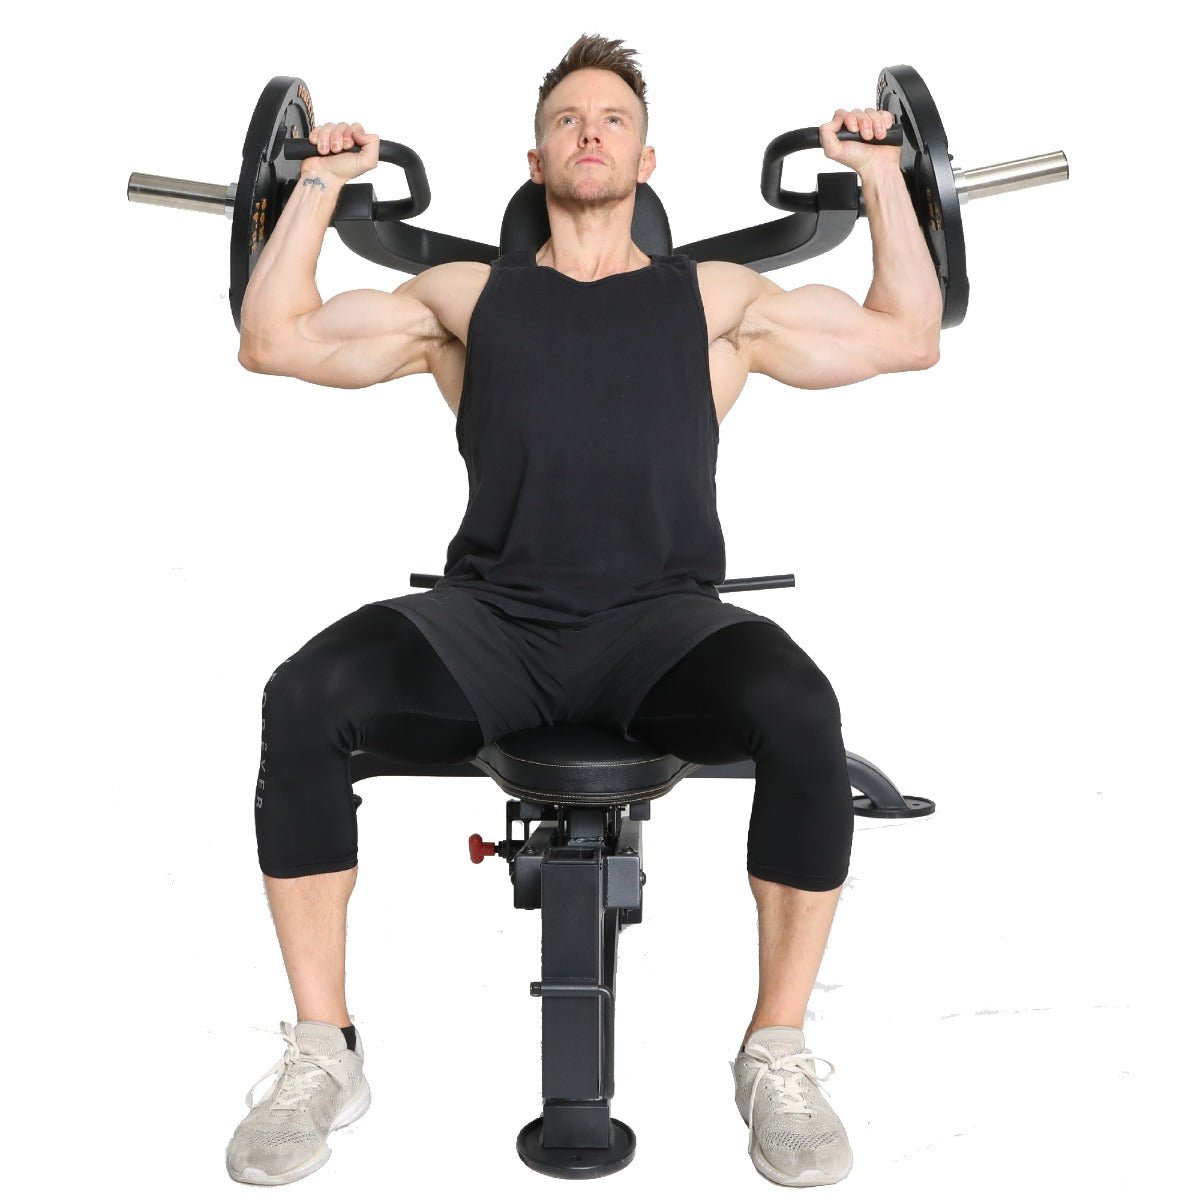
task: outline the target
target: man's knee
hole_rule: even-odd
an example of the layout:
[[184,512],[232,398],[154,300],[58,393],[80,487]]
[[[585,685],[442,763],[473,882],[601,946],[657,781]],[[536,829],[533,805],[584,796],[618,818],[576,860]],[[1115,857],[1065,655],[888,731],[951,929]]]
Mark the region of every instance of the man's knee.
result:
[[330,654],[300,652],[285,660],[270,675],[263,689],[263,713],[270,712],[274,718],[290,722],[321,723],[340,720],[357,690],[343,660]]
[[839,700],[828,678],[803,652],[798,655],[784,655],[756,670],[749,666],[740,685],[743,693],[743,704],[762,728],[775,730],[784,736],[805,735],[821,729],[841,729],[841,712]]

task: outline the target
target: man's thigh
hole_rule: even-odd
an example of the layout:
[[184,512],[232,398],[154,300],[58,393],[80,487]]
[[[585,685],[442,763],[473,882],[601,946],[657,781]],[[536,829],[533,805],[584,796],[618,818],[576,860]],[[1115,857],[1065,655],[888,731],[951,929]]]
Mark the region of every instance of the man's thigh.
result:
[[685,654],[652,685],[630,719],[630,733],[659,745],[689,762],[724,763],[755,757],[768,724],[796,726],[799,721],[841,719],[835,695],[824,674],[783,628],[772,622],[742,622],[714,631]]

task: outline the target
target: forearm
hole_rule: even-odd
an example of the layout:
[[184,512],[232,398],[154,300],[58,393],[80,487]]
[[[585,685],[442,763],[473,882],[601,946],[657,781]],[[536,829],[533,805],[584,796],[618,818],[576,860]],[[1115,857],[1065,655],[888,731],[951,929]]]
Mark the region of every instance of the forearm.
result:
[[343,181],[320,171],[314,171],[299,178],[255,266],[245,293],[241,309],[241,330],[244,343],[266,345],[273,330],[302,314],[320,306],[322,301],[315,282],[316,263],[326,231],[331,223]]
[[861,177],[863,196],[872,239],[874,276],[863,307],[891,315],[912,330],[915,339],[937,345],[940,337],[942,298],[939,279],[899,166],[889,164]]

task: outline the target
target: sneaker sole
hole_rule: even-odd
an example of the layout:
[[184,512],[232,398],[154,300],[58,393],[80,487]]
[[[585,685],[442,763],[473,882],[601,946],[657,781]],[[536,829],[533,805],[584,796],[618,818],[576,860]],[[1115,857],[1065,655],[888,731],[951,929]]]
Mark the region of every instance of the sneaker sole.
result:
[[[226,1163],[228,1173],[235,1181],[256,1185],[283,1185],[297,1180],[315,1172],[327,1162],[332,1152],[328,1145],[323,1144],[312,1158],[285,1172],[273,1175],[252,1166],[237,1171]],[[372,1099],[365,1076],[360,1091],[336,1119],[330,1130],[331,1133],[349,1125],[363,1116],[369,1108]]]
[[853,1165],[852,1157],[845,1170],[837,1175],[814,1169],[804,1171],[796,1176],[785,1175],[772,1166],[763,1155],[757,1142],[750,1156],[758,1172],[774,1183],[789,1186],[816,1186],[836,1183],[846,1178],[849,1174]]

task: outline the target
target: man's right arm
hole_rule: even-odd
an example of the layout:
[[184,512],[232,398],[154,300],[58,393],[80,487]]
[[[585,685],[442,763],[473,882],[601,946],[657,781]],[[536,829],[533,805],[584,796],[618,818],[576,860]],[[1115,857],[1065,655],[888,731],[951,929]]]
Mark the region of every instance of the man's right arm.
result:
[[343,293],[323,303],[315,283],[316,262],[344,180],[315,168],[303,171],[255,267],[242,302],[239,362],[252,371],[290,376],[331,387],[358,388],[430,369],[427,352],[447,336],[434,312],[420,297],[435,281],[424,278],[439,269],[433,267],[390,293],[366,289]]

